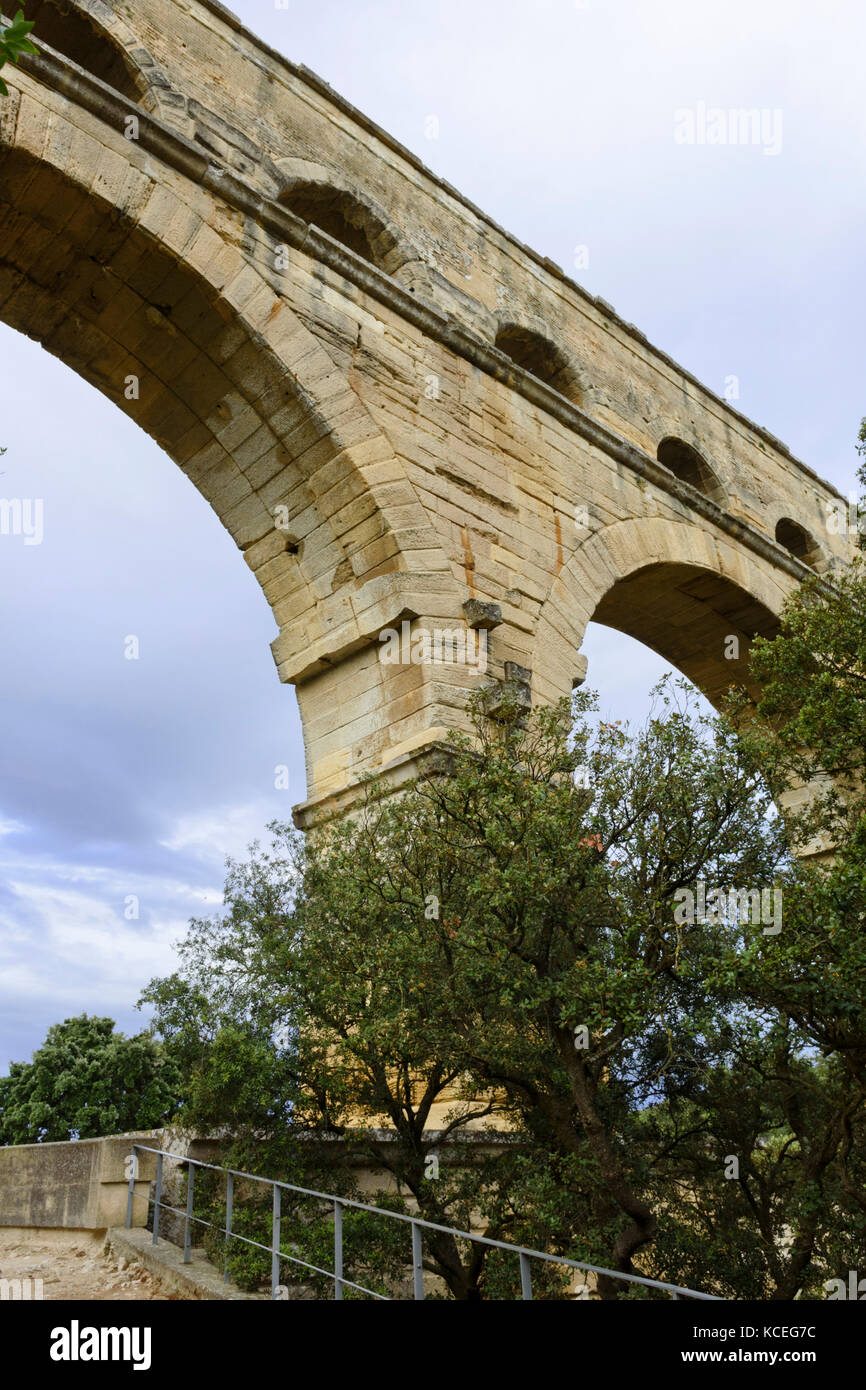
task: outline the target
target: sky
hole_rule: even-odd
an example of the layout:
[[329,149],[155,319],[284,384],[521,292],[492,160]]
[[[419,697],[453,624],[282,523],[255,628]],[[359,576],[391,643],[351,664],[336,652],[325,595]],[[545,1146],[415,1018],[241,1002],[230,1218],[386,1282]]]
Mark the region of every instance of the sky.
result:
[[[854,486],[856,435],[866,404],[861,338],[866,191],[861,63],[866,15],[848,2],[662,0],[428,0],[423,4],[333,0],[236,0],[232,8],[251,29],[288,57],[311,68],[516,236],[560,264],[714,390],[736,376],[739,408],[845,493]],[[0,679],[5,737],[0,742],[0,1067],[30,1057],[51,1024],[83,1011],[110,1015],[127,1032],[147,1023],[134,1004],[148,978],[171,971],[186,920],[219,909],[225,856],[236,855],[305,796],[302,741],[294,691],[279,683],[269,648],[276,626],[261,591],[209,506],[166,455],[117,409],[34,343],[0,325],[0,497],[43,498],[43,543],[0,534]],[[639,721],[664,663],[630,639],[593,626],[583,646],[605,715]],[[701,142],[713,110],[761,110],[764,126],[754,144]],[[275,788],[275,767],[289,767],[289,788]]]

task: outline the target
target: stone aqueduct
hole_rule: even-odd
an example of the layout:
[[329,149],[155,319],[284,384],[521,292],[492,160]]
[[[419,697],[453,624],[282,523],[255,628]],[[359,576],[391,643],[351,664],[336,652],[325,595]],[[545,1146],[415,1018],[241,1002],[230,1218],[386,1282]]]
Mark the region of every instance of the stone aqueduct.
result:
[[42,53],[4,70],[11,94],[0,102],[0,317],[43,344],[119,405],[164,448],[211,503],[260,582],[279,628],[272,648],[281,679],[297,686],[305,739],[309,798],[295,815],[306,826],[348,804],[364,771],[389,767],[395,780],[410,773],[463,714],[478,673],[460,663],[383,665],[378,634],[405,621],[429,629],[491,622],[487,679],[512,680],[539,702],[567,695],[586,670],[580,642],[592,617],[643,639],[714,697],[739,673],[724,651],[729,635],[741,637],[741,663],[753,634],[772,631],[783,600],[809,568],[830,571],[850,558],[847,537],[829,534],[825,517],[839,495],[770,435],[702,385],[552,263],[520,244],[310,72],[269,49],[214,0],[18,0],[35,23]]

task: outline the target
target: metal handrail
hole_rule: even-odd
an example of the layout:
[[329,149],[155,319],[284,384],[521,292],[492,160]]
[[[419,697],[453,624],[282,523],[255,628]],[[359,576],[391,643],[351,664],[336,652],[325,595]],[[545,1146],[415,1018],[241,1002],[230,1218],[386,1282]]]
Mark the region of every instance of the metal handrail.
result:
[[[717,1296],[641,1276],[616,1271],[487,1237],[347,1198],[248,1173],[138,1144],[133,1144],[125,1227],[132,1225],[133,1202],[136,1197],[154,1206],[153,1245],[159,1244],[159,1211],[166,1210],[184,1217],[184,1264],[191,1261],[191,1227],[193,1223],[215,1228],[214,1223],[193,1216],[194,1168],[200,1168],[226,1174],[226,1224],[223,1230],[227,1241],[238,1240],[271,1255],[271,1299],[277,1299],[280,1260],[286,1260],[334,1280],[334,1298],[341,1301],[344,1287],[354,1289],[378,1300],[390,1301],[387,1296],[345,1278],[343,1272],[342,1210],[350,1207],[411,1225],[412,1241],[413,1294],[415,1300],[424,1300],[422,1228],[509,1252],[519,1256],[522,1300],[533,1299],[530,1261],[534,1259],[665,1291],[675,1300],[723,1301]],[[280,1247],[280,1195],[282,1189],[331,1203],[334,1211],[334,1270],[327,1270],[284,1252]],[[231,1230],[235,1178],[267,1184],[273,1188],[272,1242],[267,1246]],[[182,1210],[162,1202],[163,1162],[166,1157],[188,1166],[186,1209]],[[156,1191],[153,1199],[135,1192],[138,1166],[137,1152],[157,1155]],[[224,1280],[229,1283],[228,1262],[226,1257]]]

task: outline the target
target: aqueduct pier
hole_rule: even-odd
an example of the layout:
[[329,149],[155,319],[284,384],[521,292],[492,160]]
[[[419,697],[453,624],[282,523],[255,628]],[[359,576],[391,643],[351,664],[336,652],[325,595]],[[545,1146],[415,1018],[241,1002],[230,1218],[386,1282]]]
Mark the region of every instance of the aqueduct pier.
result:
[[584,676],[581,637],[593,617],[643,640],[694,680],[711,699],[742,675],[751,637],[774,630],[783,600],[809,571],[830,572],[850,559],[851,540],[827,527],[827,516],[845,501],[778,440],[709,390],[553,264],[513,238],[310,72],[267,48],[216,0],[22,0],[41,53],[3,71],[11,93],[0,101],[0,318],[37,340],[113,400],[165,449],[212,505],[259,581],[279,627],[272,648],[280,677],[297,688],[304,729],[308,790],[296,818],[304,826],[345,806],[364,771],[408,772],[464,715],[479,672],[463,661],[383,664],[379,634],[409,621],[412,631],[483,625],[489,632],[487,679],[511,680],[536,701],[556,700]]

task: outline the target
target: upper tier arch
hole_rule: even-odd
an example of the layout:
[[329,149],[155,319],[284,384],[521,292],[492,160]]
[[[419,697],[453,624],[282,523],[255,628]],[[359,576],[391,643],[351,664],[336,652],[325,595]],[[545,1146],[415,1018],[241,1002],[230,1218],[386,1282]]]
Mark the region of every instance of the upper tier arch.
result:
[[130,101],[157,115],[171,125],[186,129],[185,100],[172,89],[169,81],[148,49],[125,18],[100,0],[14,0],[14,8],[22,8],[27,19],[34,23],[33,37],[39,46],[56,50]]

